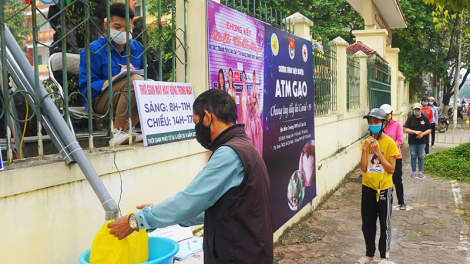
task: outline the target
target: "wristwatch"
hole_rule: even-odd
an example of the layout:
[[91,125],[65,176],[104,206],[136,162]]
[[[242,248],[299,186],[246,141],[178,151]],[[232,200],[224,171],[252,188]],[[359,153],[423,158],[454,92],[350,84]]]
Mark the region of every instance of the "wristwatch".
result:
[[137,229],[138,225],[137,222],[134,217],[134,213],[133,213],[129,216],[128,221],[130,228],[134,230]]

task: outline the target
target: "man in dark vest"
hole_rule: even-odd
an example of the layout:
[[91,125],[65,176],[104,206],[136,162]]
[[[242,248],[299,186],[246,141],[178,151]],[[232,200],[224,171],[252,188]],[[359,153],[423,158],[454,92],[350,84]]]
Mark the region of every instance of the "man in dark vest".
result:
[[269,264],[273,263],[273,245],[272,212],[270,193],[270,182],[264,161],[245,132],[243,124],[236,124],[237,118],[237,107],[232,97],[226,92],[216,89],[211,89],[198,96],[193,105],[194,121],[197,141],[205,148],[211,150],[212,154],[207,164],[184,190],[156,205],[152,204],[144,204],[136,207],[143,210],[129,216],[122,217],[109,224],[111,234],[121,239],[132,233],[136,229],[145,229],[150,232],[157,228],[178,224],[185,226],[195,225],[204,223],[204,263],[208,264],[217,263],[238,263]]

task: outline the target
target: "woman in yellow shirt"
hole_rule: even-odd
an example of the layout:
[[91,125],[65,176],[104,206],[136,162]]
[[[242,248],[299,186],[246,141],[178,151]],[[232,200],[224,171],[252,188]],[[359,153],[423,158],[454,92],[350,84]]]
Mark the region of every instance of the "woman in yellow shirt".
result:
[[389,257],[391,234],[391,217],[392,205],[393,183],[392,176],[394,172],[396,160],[400,155],[394,140],[384,133],[385,122],[387,121],[387,114],[382,110],[378,108],[374,108],[363,118],[367,118],[371,135],[363,141],[361,148],[362,154],[360,164],[363,173],[361,207],[362,225],[362,229],[366,244],[366,255],[357,260],[355,264],[365,264],[373,261],[376,249],[375,242],[376,232],[377,226],[376,224],[378,216],[380,224],[380,234],[379,245],[380,259],[379,264],[390,264]]

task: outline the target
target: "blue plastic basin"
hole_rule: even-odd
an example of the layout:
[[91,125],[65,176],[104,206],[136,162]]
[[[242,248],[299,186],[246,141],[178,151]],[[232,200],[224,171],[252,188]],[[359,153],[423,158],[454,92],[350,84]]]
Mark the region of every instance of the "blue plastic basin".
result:
[[[149,257],[147,262],[141,264],[172,264],[174,259],[175,254],[179,251],[179,247],[178,243],[173,240],[167,238],[157,237],[149,237],[148,243],[149,249]],[[89,260],[91,248],[85,251],[80,255],[79,260],[80,264],[89,264]]]

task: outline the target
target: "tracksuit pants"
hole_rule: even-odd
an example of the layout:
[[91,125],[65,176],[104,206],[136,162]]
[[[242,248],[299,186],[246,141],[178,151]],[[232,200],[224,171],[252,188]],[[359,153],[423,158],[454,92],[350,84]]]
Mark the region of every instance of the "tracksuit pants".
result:
[[394,173],[392,177],[394,185],[395,185],[397,200],[398,200],[398,205],[405,204],[404,199],[404,190],[402,180],[402,158],[397,158],[396,161],[395,169]]
[[377,224],[377,217],[379,218],[380,226],[379,252],[381,258],[389,258],[391,239],[391,219],[393,196],[392,198],[393,191],[393,187],[380,191],[379,200],[377,203],[377,191],[362,184],[361,214],[362,218],[362,229],[366,246],[366,256],[374,257],[376,249],[375,243]]

